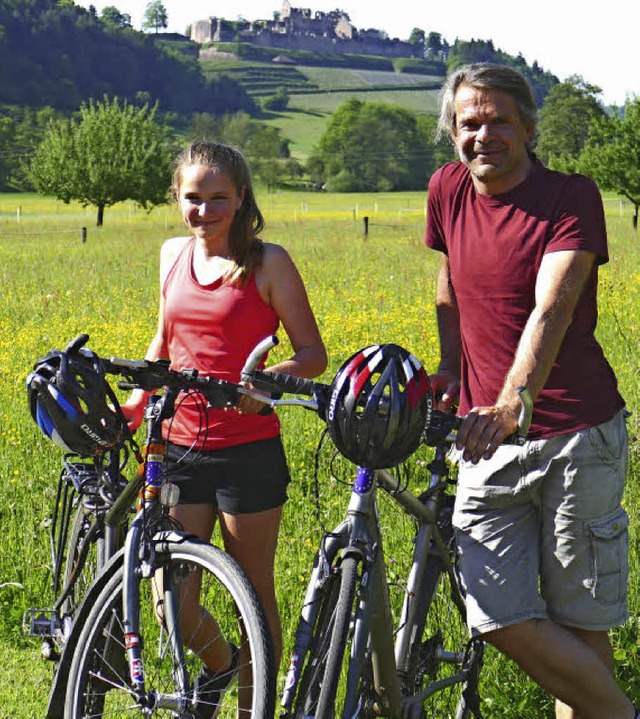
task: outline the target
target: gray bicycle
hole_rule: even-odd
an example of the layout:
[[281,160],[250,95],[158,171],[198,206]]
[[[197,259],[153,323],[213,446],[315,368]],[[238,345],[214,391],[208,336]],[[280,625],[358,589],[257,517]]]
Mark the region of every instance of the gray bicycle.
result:
[[[465,603],[456,574],[456,551],[452,522],[455,485],[449,473],[448,451],[454,442],[462,419],[430,408],[417,439],[434,449],[427,488],[417,497],[389,470],[358,466],[344,519],[331,531],[325,532],[317,553],[302,606],[281,702],[281,719],[323,719],[384,716],[402,718],[481,719],[479,683],[484,653],[483,641],[469,638],[465,623]],[[401,428],[402,419],[393,416],[394,393],[402,383],[386,365],[378,378],[371,377],[379,346],[362,350],[366,376],[353,374],[353,358],[346,363],[330,385],[270,374],[255,373],[250,378],[255,386],[273,391],[307,395],[313,400],[275,400],[272,404],[297,403],[317,412],[326,422],[337,446],[351,460],[349,448],[340,438],[341,419],[336,408],[341,393],[369,385],[361,401],[351,396],[355,423],[364,429],[352,441],[371,447],[384,462],[384,446],[378,451],[370,421]],[[406,580],[392,582],[404,587],[404,599],[394,621],[377,491],[381,490],[415,523],[416,533],[407,540],[413,545],[411,565]],[[522,445],[530,423],[532,404],[527,390],[520,389],[522,407],[518,434],[509,440]],[[405,387],[410,398],[419,363],[407,352],[399,354],[399,366],[408,370]],[[375,398],[375,412],[371,412],[371,397]]]

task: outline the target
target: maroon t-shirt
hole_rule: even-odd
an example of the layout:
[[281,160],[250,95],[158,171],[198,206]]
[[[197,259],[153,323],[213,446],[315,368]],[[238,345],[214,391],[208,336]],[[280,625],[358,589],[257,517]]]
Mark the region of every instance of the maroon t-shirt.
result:
[[602,203],[598,188],[588,177],[551,172],[536,160],[526,180],[508,193],[490,196],[476,193],[469,170],[460,162],[446,164],[432,176],[429,186],[426,245],[448,255],[452,282],[459,308],[462,346],[460,414],[465,414],[474,406],[491,406],[496,401],[512,363],[521,334],[535,304],[536,278],[544,253],[565,250],[587,250],[597,254],[597,263],[580,299],[545,386],[536,401],[529,438],[536,439],[571,432],[608,421],[625,404],[618,391],[615,376],[594,336],[597,319],[597,265],[608,261],[606,231]]

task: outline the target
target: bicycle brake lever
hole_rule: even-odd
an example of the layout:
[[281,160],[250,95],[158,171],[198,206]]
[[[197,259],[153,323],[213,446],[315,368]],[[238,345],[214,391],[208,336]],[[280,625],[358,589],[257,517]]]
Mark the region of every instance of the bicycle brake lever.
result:
[[523,445],[526,440],[532,419],[533,407],[533,401],[529,391],[525,386],[516,387],[521,405],[521,409],[518,422],[518,430],[514,437],[514,442],[519,445]]

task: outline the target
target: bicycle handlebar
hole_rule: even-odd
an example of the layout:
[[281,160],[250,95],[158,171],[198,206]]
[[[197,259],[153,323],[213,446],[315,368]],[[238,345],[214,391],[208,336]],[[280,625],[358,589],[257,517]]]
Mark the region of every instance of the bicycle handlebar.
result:
[[[235,383],[209,376],[201,376],[196,369],[175,370],[170,368],[169,360],[131,360],[116,358],[98,358],[106,373],[123,376],[126,380],[117,382],[121,389],[142,389],[146,391],[154,391],[161,387],[176,391],[198,390],[206,397],[212,407],[219,409],[236,405],[239,395],[245,395],[265,403],[267,412],[278,406],[301,406],[314,411],[325,421],[331,385],[279,372],[273,372],[257,369],[264,355],[279,343],[277,337],[272,335],[261,341],[250,354],[241,372],[241,381],[249,383],[256,389],[251,389]],[[437,410],[432,410],[429,421],[424,431],[423,440],[426,445],[452,444],[456,441],[458,429],[465,418]],[[505,439],[503,443],[523,445],[532,419],[533,404],[532,399],[526,387],[518,387],[521,408],[517,433]],[[78,336],[67,345],[66,352],[78,352],[90,337],[84,334]],[[281,394],[291,394],[299,397],[281,399]],[[261,395],[260,389],[276,396]],[[301,395],[312,399],[300,399]]]
[[[271,406],[299,404],[314,410],[326,421],[324,413],[330,395],[330,385],[315,382],[311,380],[281,373],[264,371],[255,371],[252,375],[247,374],[246,379],[252,383],[254,387],[280,395],[284,393],[302,395],[315,398],[311,401],[288,399],[267,399],[266,402]],[[458,430],[465,418],[437,410],[432,410],[428,423],[424,431],[423,442],[431,447],[441,443],[452,444],[456,442]],[[531,422],[533,402],[529,392],[525,387],[520,387],[517,389],[521,404],[517,433],[502,440],[504,444],[524,445]]]

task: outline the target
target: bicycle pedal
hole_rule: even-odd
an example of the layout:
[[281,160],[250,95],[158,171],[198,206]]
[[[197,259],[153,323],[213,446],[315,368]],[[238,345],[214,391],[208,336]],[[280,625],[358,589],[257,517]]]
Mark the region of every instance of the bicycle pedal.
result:
[[54,637],[57,631],[61,630],[61,621],[59,617],[53,610],[43,609],[30,609],[25,612],[23,620],[23,627],[26,634],[30,636],[50,637]]

